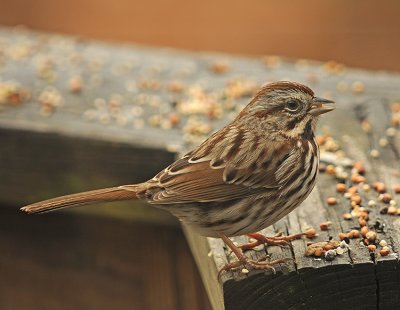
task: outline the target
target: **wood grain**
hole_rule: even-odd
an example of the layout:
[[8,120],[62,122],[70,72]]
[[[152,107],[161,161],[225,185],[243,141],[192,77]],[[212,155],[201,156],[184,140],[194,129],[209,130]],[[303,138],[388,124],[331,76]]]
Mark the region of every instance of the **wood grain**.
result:
[[[37,58],[29,55],[20,60],[11,58],[2,65],[2,81],[14,80],[31,93],[31,98],[17,106],[3,105],[0,111],[0,180],[0,203],[12,205],[76,191],[143,181],[171,162],[178,152],[191,148],[196,141],[187,140],[186,124],[193,116],[182,113],[180,126],[169,129],[151,125],[150,118],[154,116],[166,117],[175,110],[177,102],[193,99],[193,92],[202,89],[202,95],[217,103],[223,101],[221,118],[210,118],[206,115],[194,115],[199,122],[210,127],[210,131],[219,128],[235,115],[237,109],[249,100],[250,94],[227,99],[227,87],[239,77],[245,81],[252,81],[260,85],[268,80],[291,79],[310,85],[318,96],[333,98],[337,103],[337,110],[323,118],[320,125],[320,132],[329,131],[349,158],[363,161],[367,170],[367,182],[384,181],[389,188],[399,180],[398,173],[400,148],[399,131],[390,139],[388,147],[381,147],[378,142],[385,134],[389,120],[389,103],[399,99],[400,74],[350,69],[335,71],[318,62],[289,62],[279,58],[277,66],[269,66],[259,59],[216,54],[199,54],[168,50],[159,50],[134,46],[117,46],[4,28],[0,30],[0,38],[16,50],[22,43],[34,46],[39,55],[52,58],[56,65],[54,71],[56,78],[50,81],[37,77]],[[273,259],[293,258],[278,268],[276,273],[255,271],[243,275],[240,270],[223,273],[221,283],[216,278],[217,270],[234,258],[220,240],[200,237],[185,229],[188,240],[199,269],[212,305],[216,309],[313,309],[317,308],[388,309],[399,302],[399,273],[398,252],[400,248],[399,217],[380,214],[379,208],[370,208],[370,225],[381,223],[384,227],[378,230],[378,238],[387,240],[393,252],[388,257],[372,256],[358,238],[350,241],[350,251],[330,262],[303,256],[308,240],[303,239],[292,242],[290,247],[271,247],[245,253],[257,260],[268,255]],[[332,221],[329,231],[318,231],[318,237],[311,241],[325,241],[359,226],[357,220],[343,221],[342,214],[350,211],[348,200],[335,192],[336,180],[321,173],[317,187],[301,207],[279,222],[263,231],[269,236],[280,232],[297,233],[311,226],[317,228],[322,221]],[[166,251],[149,257],[148,262],[166,271],[161,275],[149,274],[155,284],[146,287],[150,291],[153,286],[167,294],[147,301],[154,308],[159,300],[169,307],[186,306],[194,299],[203,300],[195,292],[197,284],[187,282],[183,276],[177,276],[173,285],[164,287],[163,281],[174,276],[172,270],[165,270],[174,264],[186,266],[187,262],[184,258],[173,259]],[[84,118],[85,111],[94,109],[96,98],[102,98],[107,102],[115,95],[122,97],[121,112],[128,117],[128,122],[121,125],[113,119],[106,124]],[[127,217],[151,218],[150,222],[177,223],[160,211],[152,211],[146,206],[132,207],[115,213],[98,207],[84,209],[87,214],[102,214],[120,220]],[[41,116],[39,94],[49,86],[56,88],[66,102],[47,117]],[[68,89],[68,78],[78,70],[85,81],[100,79],[104,82],[84,89],[81,94],[72,94]],[[138,107],[143,108],[142,127],[134,129],[131,110]],[[179,94],[168,91],[168,82],[179,79],[186,90]],[[209,67],[216,63],[228,63],[228,72],[218,74]],[[83,59],[79,66],[62,66],[70,61],[71,51]],[[184,283],[191,289],[176,298],[177,286]],[[363,202],[378,198],[375,192],[362,193]],[[325,199],[330,196],[338,197],[338,206],[328,206]],[[361,121],[370,121],[372,132],[363,131]],[[374,159],[370,156],[371,149],[378,149],[381,157]],[[143,87],[143,81],[154,82],[157,88]],[[233,239],[240,244],[248,241],[246,237],[238,237]],[[148,243],[155,249],[158,243],[154,239]],[[181,247],[174,245],[175,252],[179,252]],[[126,65],[129,70],[118,70]],[[143,103],[143,98],[152,99]]]

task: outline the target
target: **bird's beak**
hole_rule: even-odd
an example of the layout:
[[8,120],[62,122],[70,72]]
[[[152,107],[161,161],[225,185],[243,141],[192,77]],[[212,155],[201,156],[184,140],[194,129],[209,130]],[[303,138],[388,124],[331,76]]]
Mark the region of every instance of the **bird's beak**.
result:
[[318,97],[314,97],[312,103],[309,113],[313,115],[313,116],[317,116],[326,113],[335,109],[331,104],[334,104],[335,102],[331,100]]

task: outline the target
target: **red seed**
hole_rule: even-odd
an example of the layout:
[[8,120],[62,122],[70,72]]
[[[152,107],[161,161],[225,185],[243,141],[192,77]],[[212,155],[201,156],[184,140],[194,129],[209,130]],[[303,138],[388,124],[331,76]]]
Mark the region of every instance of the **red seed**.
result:
[[324,252],[323,249],[319,248],[316,248],[314,252],[314,256],[318,257],[322,256]]
[[384,183],[380,182],[374,182],[372,185],[373,189],[374,189],[379,193],[385,193],[386,191],[386,185],[385,187]]
[[342,193],[346,192],[347,187],[346,186],[346,185],[342,183],[338,183],[336,186],[336,188],[337,192]]
[[308,228],[305,232],[305,236],[308,238],[314,238],[316,235],[316,230],[313,228]]
[[383,202],[385,203],[389,203],[392,199],[392,196],[390,194],[386,193],[379,195],[379,199]]
[[358,205],[360,205],[362,200],[360,196],[358,195],[355,195],[351,196],[351,201]]
[[352,215],[350,213],[346,213],[341,216],[346,220],[351,220],[352,219]]
[[320,145],[324,145],[326,143],[327,139],[327,137],[322,135],[318,135],[316,136],[316,140],[319,146]]
[[366,221],[370,220],[369,219],[369,214],[365,211],[360,211],[358,215],[359,217],[360,218],[365,220]]
[[327,222],[320,223],[320,228],[323,232],[324,231],[328,230],[330,226],[332,223],[331,221],[327,221]]
[[387,256],[390,252],[390,250],[388,249],[384,249],[380,250],[379,254],[382,256]]
[[180,119],[179,115],[175,113],[171,113],[169,116],[169,120],[172,126],[175,126],[179,124],[180,120]]
[[361,233],[357,230],[353,230],[351,231],[352,233],[354,238],[359,238],[360,234]]
[[366,237],[366,235],[368,232],[369,231],[367,226],[363,226],[360,230],[361,235],[364,237]]
[[331,205],[336,205],[337,203],[337,199],[334,197],[328,197],[326,201],[327,201],[327,204],[333,206]]
[[345,240],[343,239],[347,238],[347,234],[345,233],[339,233],[338,236],[340,240]]
[[354,169],[357,170],[358,173],[360,174],[364,174],[365,172],[365,168],[363,164],[361,163],[363,162],[355,162],[353,166]]
[[361,218],[358,219],[358,220],[360,227],[365,227],[367,224],[366,220],[365,220]]
[[351,181],[354,183],[358,184],[366,182],[365,181],[365,177],[362,176],[357,174],[353,174],[351,177]]
[[368,248],[369,252],[374,252],[376,250],[376,246],[372,244],[367,246],[369,247]]
[[354,238],[354,234],[353,231],[349,231],[351,232],[348,232],[346,236],[350,239],[353,239]]
[[358,190],[357,186],[353,186],[348,189],[348,193],[352,194],[352,195],[357,193],[358,191]]

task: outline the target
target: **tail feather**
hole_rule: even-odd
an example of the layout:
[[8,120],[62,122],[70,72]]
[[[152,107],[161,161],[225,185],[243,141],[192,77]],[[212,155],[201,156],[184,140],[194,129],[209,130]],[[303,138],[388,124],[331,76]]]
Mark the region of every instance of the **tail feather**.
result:
[[[127,190],[122,188],[116,187],[108,188],[90,191],[68,195],[46,200],[25,206],[21,208],[21,210],[30,213],[42,213],[52,211],[58,209],[66,208],[90,204],[102,202],[122,201],[123,200],[137,199],[136,191],[132,190]],[[129,186],[134,189],[135,186]]]

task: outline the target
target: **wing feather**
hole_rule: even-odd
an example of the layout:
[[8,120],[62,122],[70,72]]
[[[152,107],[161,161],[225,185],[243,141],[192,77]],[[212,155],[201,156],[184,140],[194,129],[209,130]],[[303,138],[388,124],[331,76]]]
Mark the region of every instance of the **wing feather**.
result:
[[[155,204],[187,203],[196,202],[219,202],[248,197],[255,194],[266,192],[283,185],[290,177],[299,156],[300,149],[289,143],[284,144],[271,141],[265,141],[260,137],[253,137],[248,133],[243,133],[237,128],[230,130],[228,135],[226,128],[213,135],[196,149],[175,162],[168,167],[151,180],[145,196],[150,203]],[[122,187],[129,190],[129,185]],[[252,147],[256,142],[258,147]]]

